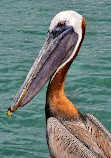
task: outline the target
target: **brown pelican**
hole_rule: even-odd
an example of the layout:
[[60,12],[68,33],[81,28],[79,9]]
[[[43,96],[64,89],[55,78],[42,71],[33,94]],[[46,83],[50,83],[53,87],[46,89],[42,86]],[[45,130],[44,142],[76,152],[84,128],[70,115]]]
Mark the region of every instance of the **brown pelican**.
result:
[[45,42],[39,54],[27,76],[22,86],[18,92],[15,98],[11,104],[8,110],[9,117],[18,107],[22,107],[28,103],[40,90],[49,79],[50,79],[48,86],[46,97],[46,104],[45,108],[46,114],[46,132],[48,145],[51,157],[54,158],[104,158],[111,158],[111,134],[107,130],[94,116],[90,114],[82,115],[70,101],[69,101],[64,92],[64,87],[66,75],[69,68],[72,62],[77,55],[81,45],[84,38],[86,25],[85,19],[79,14],[74,11],[64,11],[59,13],[55,16],[51,22]]

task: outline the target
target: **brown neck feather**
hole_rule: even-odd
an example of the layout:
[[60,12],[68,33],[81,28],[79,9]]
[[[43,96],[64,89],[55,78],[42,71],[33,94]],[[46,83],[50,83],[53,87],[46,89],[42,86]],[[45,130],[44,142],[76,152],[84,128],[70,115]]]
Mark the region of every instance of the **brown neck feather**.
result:
[[59,118],[64,119],[78,118],[80,115],[79,111],[76,108],[69,100],[66,96],[64,92],[64,87],[66,75],[69,68],[69,64],[64,66],[63,66],[57,73],[51,82],[49,83],[47,93],[47,104],[45,105],[48,105],[51,112],[52,113]]

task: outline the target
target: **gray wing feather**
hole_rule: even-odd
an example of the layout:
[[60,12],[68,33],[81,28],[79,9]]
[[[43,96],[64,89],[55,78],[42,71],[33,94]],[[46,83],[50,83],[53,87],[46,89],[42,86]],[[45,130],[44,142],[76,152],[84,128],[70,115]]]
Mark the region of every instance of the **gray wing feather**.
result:
[[93,138],[93,140],[94,138],[96,142],[99,147],[104,153],[108,158],[111,158],[111,135],[107,129],[100,123],[102,122],[98,122],[100,121],[92,115],[90,114],[86,114],[86,123],[87,121],[86,126],[87,130],[89,131]]
[[47,121],[47,139],[50,152],[52,158],[102,158],[102,156],[101,156],[93,151],[92,151],[89,149],[80,141],[68,130],[64,127],[60,121],[53,117],[50,117]]

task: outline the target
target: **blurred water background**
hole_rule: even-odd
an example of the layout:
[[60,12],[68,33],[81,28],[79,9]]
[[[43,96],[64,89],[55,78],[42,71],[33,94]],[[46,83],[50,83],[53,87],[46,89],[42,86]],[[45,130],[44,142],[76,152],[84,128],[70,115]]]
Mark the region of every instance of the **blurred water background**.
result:
[[16,111],[11,119],[7,115],[7,110],[12,100],[16,94],[19,88],[22,84],[41,47],[44,41],[51,20],[59,11],[68,10],[74,10],[83,15],[87,22],[87,29],[85,39],[82,45],[82,47],[78,56],[71,66],[67,76],[65,88],[65,92],[68,97],[83,114],[90,113],[97,117],[111,133],[111,2],[106,0],[89,0],[91,1],[85,0],[61,0],[47,0],[43,1],[39,0],[0,0],[0,158],[37,158],[46,158],[50,157],[46,141],[46,136],[45,113],[44,109],[45,105],[45,98],[47,86],[46,84],[36,97],[25,107]]

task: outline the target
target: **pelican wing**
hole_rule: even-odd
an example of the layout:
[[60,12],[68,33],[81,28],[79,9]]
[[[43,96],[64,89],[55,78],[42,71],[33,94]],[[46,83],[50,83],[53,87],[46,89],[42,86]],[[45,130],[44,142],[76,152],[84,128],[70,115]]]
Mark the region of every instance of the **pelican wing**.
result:
[[60,121],[53,117],[49,117],[47,121],[47,136],[48,144],[50,152],[52,158],[93,158],[102,158],[102,156],[101,156],[94,151],[89,148],[75,136],[66,128],[65,127]]
[[88,131],[89,131],[93,138],[96,142],[99,147],[99,149],[100,147],[102,151],[103,149],[103,151],[108,158],[111,158],[111,135],[107,129],[100,123],[102,122],[98,122],[100,121],[92,115],[90,114],[86,114],[86,123],[87,121],[86,127]]

